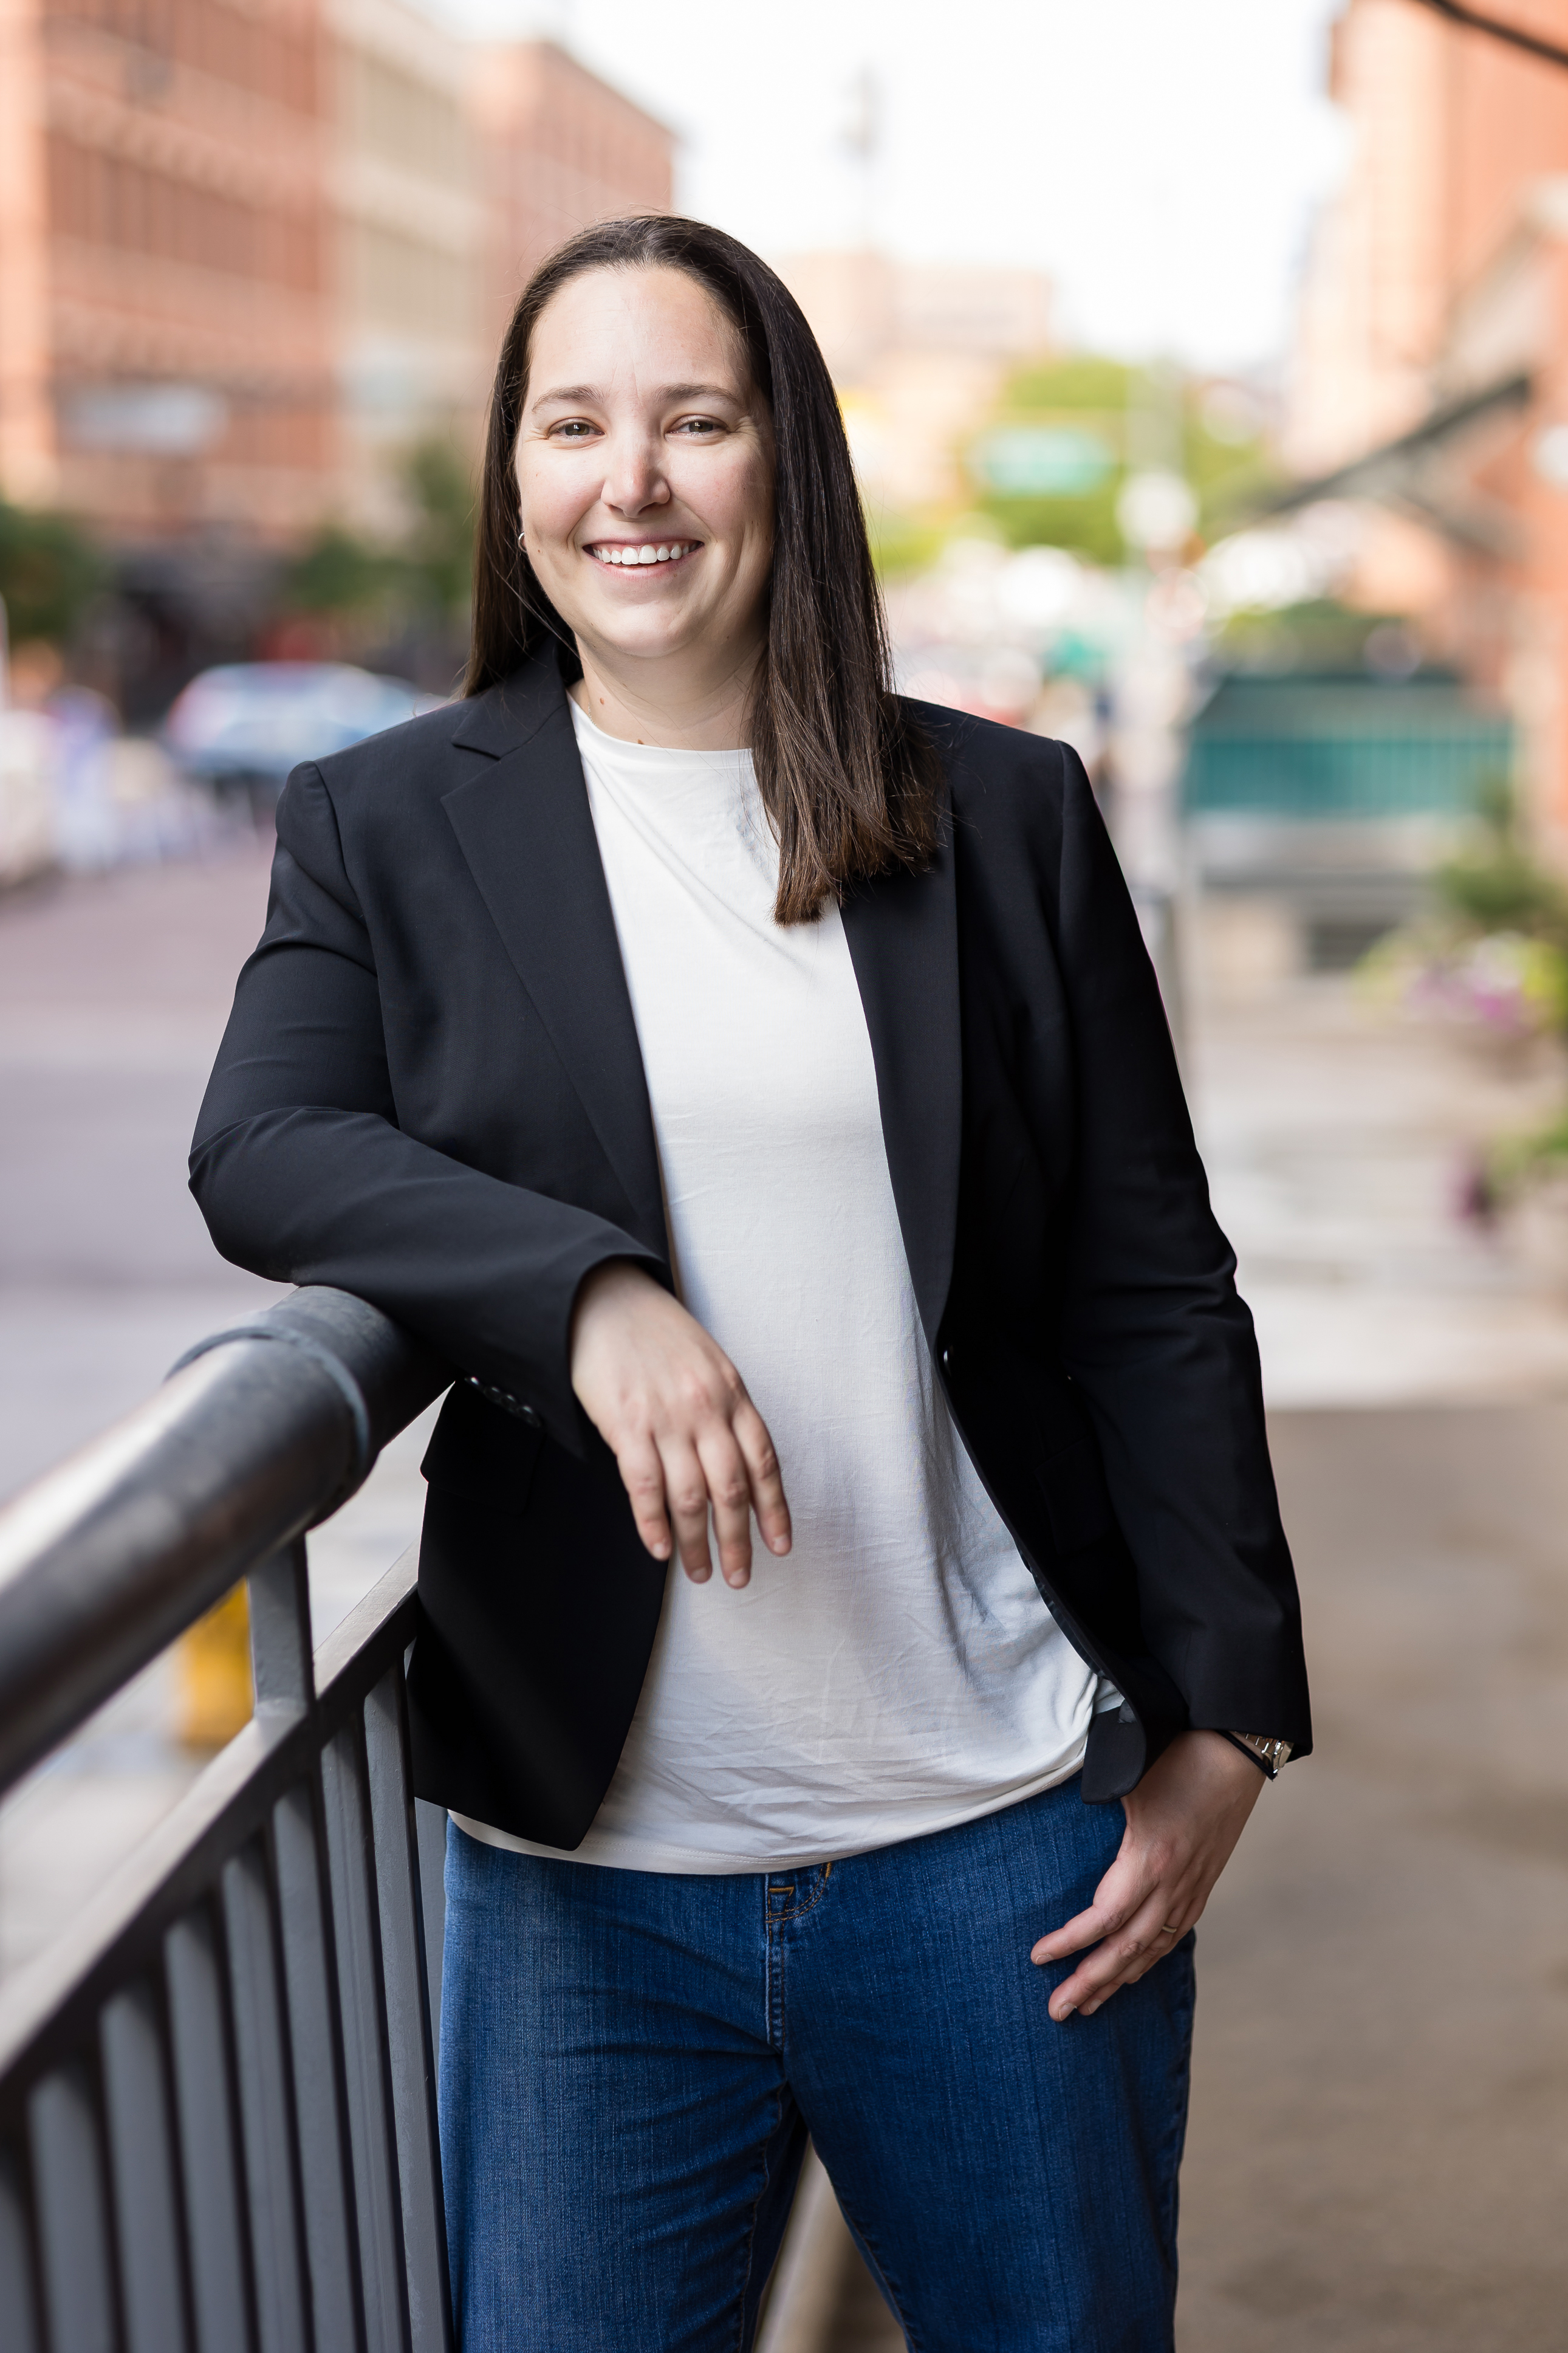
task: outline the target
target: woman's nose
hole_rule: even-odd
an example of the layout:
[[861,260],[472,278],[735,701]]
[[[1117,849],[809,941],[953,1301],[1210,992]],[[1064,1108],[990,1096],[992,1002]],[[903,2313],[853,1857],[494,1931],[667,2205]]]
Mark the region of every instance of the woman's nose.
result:
[[670,494],[662,466],[660,445],[639,437],[629,437],[612,446],[603,493],[605,503],[629,516],[668,501]]

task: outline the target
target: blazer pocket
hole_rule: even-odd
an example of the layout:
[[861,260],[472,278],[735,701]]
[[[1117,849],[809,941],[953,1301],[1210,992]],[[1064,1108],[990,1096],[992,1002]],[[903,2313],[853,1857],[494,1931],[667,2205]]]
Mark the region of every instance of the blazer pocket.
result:
[[1086,1549],[1116,1532],[1117,1525],[1097,1441],[1087,1430],[1037,1462],[1036,1470],[1058,1550],[1065,1556]]

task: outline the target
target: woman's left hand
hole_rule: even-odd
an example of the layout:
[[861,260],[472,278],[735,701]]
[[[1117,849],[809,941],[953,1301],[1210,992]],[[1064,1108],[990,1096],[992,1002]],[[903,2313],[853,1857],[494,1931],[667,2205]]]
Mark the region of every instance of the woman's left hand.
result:
[[1136,1981],[1169,1952],[1200,1917],[1264,1785],[1264,1773],[1218,1732],[1194,1731],[1177,1736],[1123,1801],[1127,1828],[1116,1859],[1100,1883],[1091,1906],[1036,1943],[1029,1957],[1039,1965],[1095,1947],[1050,1997],[1050,2015],[1060,2023],[1078,2012],[1090,2016],[1121,1986]]

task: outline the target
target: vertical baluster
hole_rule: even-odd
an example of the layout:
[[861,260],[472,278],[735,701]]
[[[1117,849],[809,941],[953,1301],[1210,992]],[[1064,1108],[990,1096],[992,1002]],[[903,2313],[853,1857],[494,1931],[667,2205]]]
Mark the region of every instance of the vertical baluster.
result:
[[33,2167],[45,2303],[52,2353],[117,2353],[118,2335],[98,2122],[84,2065],[73,2060],[51,2073],[35,2087],[29,2102]]
[[266,1859],[258,1842],[253,1842],[224,1866],[222,1889],[235,2016],[235,2033],[260,2353],[299,2353],[310,2344],[284,2031],[275,1946],[273,1907]]
[[173,1925],[164,1937],[164,1952],[196,2337],[201,2353],[253,2353],[248,2274],[242,2221],[237,2143],[223,1980],[212,1913],[203,1901]]
[[356,1727],[347,1727],[328,1743],[321,1760],[333,1913],[333,1924],[367,2334],[377,2353],[407,2347],[404,2260],[393,2129],[365,1761]]
[[451,2338],[436,2110],[436,2092],[423,1943],[417,1849],[408,1766],[402,1662],[374,1687],[365,1702],[364,1721],[393,2100],[401,2196],[410,2331],[414,2353],[447,2353]]
[[154,1989],[143,1978],[110,1999],[100,2017],[100,2047],[108,2142],[128,2353],[188,2353],[189,2337],[181,2241],[182,2222],[163,2034]]
[[10,2353],[39,2353],[40,2345],[27,2214],[16,2151],[8,2145],[0,2147],[0,2344]]
[[440,2025],[445,1914],[444,1875],[447,1826],[446,1809],[419,1799],[416,1803],[420,1890],[433,2054],[438,2074],[440,2050]]
[[306,1546],[302,1537],[281,1548],[250,1574],[247,1580],[254,1691],[258,1713],[272,1707],[302,1708],[314,1704],[311,1628]]
[[318,2353],[361,2353],[365,2342],[345,2115],[342,2055],[336,2025],[330,1925],[317,1819],[310,1788],[302,1785],[287,1793],[273,1810],[273,1831],[311,2300]]

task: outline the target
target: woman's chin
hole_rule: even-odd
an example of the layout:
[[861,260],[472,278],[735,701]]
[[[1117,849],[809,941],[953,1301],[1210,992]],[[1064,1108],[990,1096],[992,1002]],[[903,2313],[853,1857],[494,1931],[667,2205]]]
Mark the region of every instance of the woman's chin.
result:
[[598,609],[574,617],[574,633],[592,654],[612,661],[618,659],[639,662],[680,661],[700,649],[709,652],[710,633],[701,619],[647,607],[634,611],[625,607],[608,612]]

